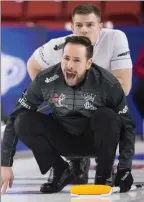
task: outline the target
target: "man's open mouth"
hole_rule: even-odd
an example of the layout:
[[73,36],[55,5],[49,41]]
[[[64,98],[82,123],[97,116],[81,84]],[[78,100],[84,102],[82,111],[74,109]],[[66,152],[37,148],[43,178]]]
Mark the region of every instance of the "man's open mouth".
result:
[[76,73],[68,72],[66,72],[66,78],[69,79],[74,79],[76,75]]

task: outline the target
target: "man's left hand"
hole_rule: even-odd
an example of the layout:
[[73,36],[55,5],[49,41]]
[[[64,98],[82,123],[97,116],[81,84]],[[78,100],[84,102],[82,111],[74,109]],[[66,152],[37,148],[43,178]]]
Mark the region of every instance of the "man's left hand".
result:
[[128,169],[119,169],[117,172],[115,180],[115,186],[119,186],[120,188],[120,192],[123,193],[121,192],[126,192],[130,190],[134,180],[133,181],[133,177],[130,170]]

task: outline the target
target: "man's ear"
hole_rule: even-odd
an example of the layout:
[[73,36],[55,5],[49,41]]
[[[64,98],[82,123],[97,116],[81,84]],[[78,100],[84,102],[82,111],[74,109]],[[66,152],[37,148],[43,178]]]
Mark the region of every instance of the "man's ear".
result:
[[89,60],[88,58],[87,65],[87,70],[90,69],[91,66],[93,61],[92,62],[92,58],[90,58]]
[[72,21],[71,23],[71,29],[74,34],[74,25]]
[[102,23],[99,24],[100,30],[104,27],[104,24]]

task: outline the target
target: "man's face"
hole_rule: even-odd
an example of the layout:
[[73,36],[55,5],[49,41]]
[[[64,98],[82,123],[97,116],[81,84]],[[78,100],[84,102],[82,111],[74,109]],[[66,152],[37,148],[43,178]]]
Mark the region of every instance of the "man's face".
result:
[[93,45],[95,44],[98,37],[99,33],[102,28],[102,23],[100,23],[100,21],[99,17],[98,17],[93,13],[85,15],[79,14],[75,14],[73,18],[72,29],[73,33],[78,36],[84,36],[88,37],[91,41]]
[[63,74],[64,74],[65,82],[66,80],[67,85],[71,86],[71,87],[76,85],[83,79],[85,75],[87,70],[91,67],[92,61],[92,59],[87,59],[87,55],[86,57],[87,52],[86,47],[80,44],[75,44],[69,43],[65,46],[62,58],[61,66]]

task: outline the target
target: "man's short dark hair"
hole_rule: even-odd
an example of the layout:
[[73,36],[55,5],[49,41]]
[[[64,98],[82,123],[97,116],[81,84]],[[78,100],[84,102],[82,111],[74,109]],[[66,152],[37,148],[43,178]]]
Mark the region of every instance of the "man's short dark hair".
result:
[[87,15],[93,13],[98,17],[99,17],[101,21],[101,12],[99,8],[92,4],[84,4],[77,6],[73,11],[72,16],[72,20],[73,18],[76,14]]
[[90,39],[88,37],[82,36],[70,36],[72,37],[67,37],[64,44],[63,48],[63,50],[67,43],[68,45],[68,43],[77,44],[84,45],[86,47],[87,53],[87,59],[88,59],[92,58],[93,54],[93,45],[91,43]]

